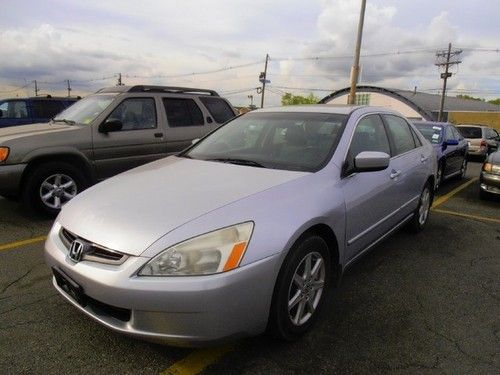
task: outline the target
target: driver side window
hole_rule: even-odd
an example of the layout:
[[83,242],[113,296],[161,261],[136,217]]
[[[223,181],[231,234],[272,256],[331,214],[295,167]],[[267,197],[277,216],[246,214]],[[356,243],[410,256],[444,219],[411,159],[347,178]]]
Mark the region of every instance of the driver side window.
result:
[[155,103],[153,98],[131,98],[123,100],[108,117],[108,119],[118,120],[122,123],[122,127],[121,131],[145,129],[149,129],[156,128],[156,112]]
[[358,123],[354,132],[346,160],[346,170],[351,170],[354,166],[354,158],[360,153],[364,151],[375,151],[387,153],[389,156],[391,153],[388,138],[381,118],[377,115],[370,115],[361,119]]

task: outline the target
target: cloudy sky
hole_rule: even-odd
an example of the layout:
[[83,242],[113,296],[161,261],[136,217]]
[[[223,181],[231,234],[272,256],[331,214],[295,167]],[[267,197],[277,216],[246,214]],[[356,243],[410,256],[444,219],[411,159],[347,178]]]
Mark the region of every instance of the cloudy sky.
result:
[[[37,80],[42,93],[65,94],[66,79],[70,79],[74,94],[84,95],[103,87],[116,84],[116,73],[122,73],[124,84],[155,84],[192,86],[212,88],[224,94],[236,105],[248,105],[250,95],[259,100],[255,87],[259,86],[258,76],[263,67],[266,53],[270,55],[269,72],[270,85],[265,104],[278,105],[283,91],[304,94],[312,92],[319,98],[347,85],[361,0],[191,0],[135,1],[2,0],[0,24],[0,98],[33,94],[33,80]],[[449,81],[450,95],[464,93],[487,98],[500,97],[500,25],[500,2],[496,0],[367,0],[367,4],[361,63],[362,67],[361,83],[401,89],[413,89],[416,85],[421,91],[436,92],[441,86],[438,68],[434,65],[436,50],[447,48],[448,42],[463,50],[460,58],[464,62],[451,70],[456,74]]]

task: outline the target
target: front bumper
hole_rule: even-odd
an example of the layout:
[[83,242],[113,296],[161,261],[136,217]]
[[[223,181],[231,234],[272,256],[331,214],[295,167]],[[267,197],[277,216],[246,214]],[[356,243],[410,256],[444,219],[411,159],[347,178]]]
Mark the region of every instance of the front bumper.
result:
[[20,185],[21,179],[23,172],[26,167],[26,164],[15,164],[13,165],[0,165],[0,195],[9,195],[18,194],[20,190]]
[[496,174],[494,174],[482,171],[481,173],[480,180],[480,188],[484,191],[489,193],[500,194],[500,175]]
[[116,266],[85,261],[75,263],[66,256],[68,252],[58,235],[60,227],[56,222],[45,244],[45,259],[49,266],[60,270],[80,286],[91,301],[84,306],[80,304],[53,279],[54,286],[63,296],[80,310],[98,322],[116,331],[143,339],[178,346],[202,346],[227,340],[233,338],[261,334],[266,327],[280,256],[274,256],[222,274],[206,276],[188,277],[135,277],[136,271],[150,258],[140,257],[129,257],[123,264]]

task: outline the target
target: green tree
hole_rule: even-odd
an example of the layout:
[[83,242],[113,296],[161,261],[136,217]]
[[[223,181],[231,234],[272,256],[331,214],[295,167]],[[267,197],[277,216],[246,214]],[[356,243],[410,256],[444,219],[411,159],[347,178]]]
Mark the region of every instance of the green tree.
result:
[[500,98],[495,98],[497,99],[489,100],[488,103],[489,103],[497,105],[500,105]]
[[458,98],[472,100],[481,101],[485,101],[485,99],[483,98],[475,97],[465,94],[460,94],[456,96]]
[[317,104],[319,100],[319,98],[315,96],[311,93],[307,97],[298,95],[294,95],[290,93],[286,93],[281,97],[281,102],[283,106],[291,105],[310,104]]

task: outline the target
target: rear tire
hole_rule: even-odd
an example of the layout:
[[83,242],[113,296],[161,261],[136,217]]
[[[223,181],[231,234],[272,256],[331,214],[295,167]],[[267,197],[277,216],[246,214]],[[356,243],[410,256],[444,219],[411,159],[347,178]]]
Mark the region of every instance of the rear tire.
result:
[[428,220],[432,199],[432,194],[430,185],[427,181],[420,196],[418,205],[415,211],[414,210],[414,215],[410,222],[409,227],[413,233],[417,233],[423,230]]
[[59,213],[62,206],[88,186],[88,182],[84,174],[72,164],[61,162],[48,162],[38,166],[28,175],[24,185],[23,196],[23,202],[29,208],[49,217],[55,217]]
[[293,247],[282,265],[275,287],[268,325],[268,330],[273,336],[286,341],[296,340],[308,331],[316,321],[328,295],[331,283],[331,258],[328,246],[322,237],[312,234],[300,239]]

